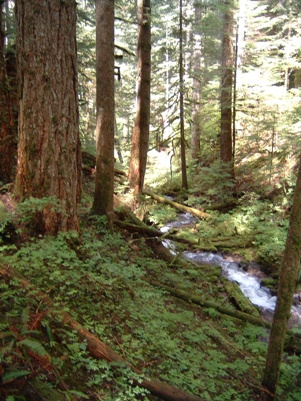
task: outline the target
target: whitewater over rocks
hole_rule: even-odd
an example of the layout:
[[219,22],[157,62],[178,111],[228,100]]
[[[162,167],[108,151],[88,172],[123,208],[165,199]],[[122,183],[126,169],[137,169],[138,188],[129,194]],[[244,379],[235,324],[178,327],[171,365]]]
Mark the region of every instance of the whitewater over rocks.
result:
[[[235,257],[230,255],[225,256],[219,253],[196,251],[185,251],[181,255],[197,264],[205,264],[219,266],[221,267],[223,276],[229,280],[237,282],[244,295],[256,306],[260,309],[265,318],[272,319],[273,313],[276,305],[277,297],[273,295],[269,289],[261,285],[261,274],[259,265],[251,264],[242,268],[239,263],[235,261]],[[166,232],[175,227],[187,226],[195,224],[197,219],[188,213],[181,213],[176,221],[167,224],[161,228],[161,232]],[[296,324],[301,327],[301,303],[300,294],[296,294],[294,305],[292,308],[290,325]],[[164,245],[169,248],[171,252],[175,253],[175,248],[173,243],[169,240],[165,240]]]

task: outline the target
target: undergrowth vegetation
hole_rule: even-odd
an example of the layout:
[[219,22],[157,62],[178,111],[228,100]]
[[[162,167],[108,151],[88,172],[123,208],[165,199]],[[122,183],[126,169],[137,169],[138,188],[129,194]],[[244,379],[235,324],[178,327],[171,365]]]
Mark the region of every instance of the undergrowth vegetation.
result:
[[[264,365],[268,333],[266,329],[248,324],[219,313],[214,308],[202,308],[174,297],[161,288],[149,283],[152,279],[197,296],[214,301],[230,308],[234,308],[225,295],[222,281],[217,275],[212,283],[212,267],[191,265],[188,269],[176,264],[169,264],[154,257],[146,241],[141,237],[123,232],[107,233],[104,218],[89,215],[83,208],[81,236],[74,232],[60,233],[55,237],[36,235],[29,229],[36,213],[42,205],[35,201],[13,215],[6,215],[1,224],[2,236],[0,265],[1,282],[0,371],[2,380],[0,399],[9,401],[30,400],[37,395],[43,400],[118,400],[123,401],[157,399],[137,384],[142,378],[155,377],[198,396],[201,400],[230,401],[248,401],[257,399],[254,392],[259,386]],[[213,211],[211,223],[200,221],[183,235],[193,235],[201,240],[238,235],[247,237],[250,233],[262,259],[270,260],[273,255],[281,253],[287,224],[269,203],[253,202],[251,207],[242,202],[235,211],[223,215]],[[94,359],[88,351],[87,344],[68,324],[65,317],[66,313],[118,353],[129,364]],[[280,394],[284,394],[287,401],[300,400],[300,356],[287,355],[281,378]],[[168,213],[159,208],[149,208],[149,219],[155,224],[175,217],[175,211],[170,208]],[[14,223],[17,228],[12,241],[6,229],[9,223]],[[141,375],[133,372],[130,366],[135,366]],[[269,240],[269,250],[263,247]],[[273,242],[269,239],[273,231]]]

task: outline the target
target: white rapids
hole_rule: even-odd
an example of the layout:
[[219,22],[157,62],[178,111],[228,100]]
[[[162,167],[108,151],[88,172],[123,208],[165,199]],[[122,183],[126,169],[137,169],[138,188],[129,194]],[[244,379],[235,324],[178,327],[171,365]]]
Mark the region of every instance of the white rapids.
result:
[[[260,308],[263,313],[267,314],[271,317],[274,311],[276,305],[277,297],[272,295],[271,291],[268,288],[261,285],[261,279],[255,275],[242,268],[229,256],[225,257],[221,254],[217,253],[197,251],[193,252],[185,251],[181,255],[195,263],[200,263],[219,266],[221,267],[223,276],[231,281],[237,282],[244,295],[256,306]],[[167,232],[174,227],[180,227],[184,225],[194,224],[196,220],[194,217],[187,213],[181,213],[177,221],[169,223],[160,229],[163,232]],[[297,324],[301,327],[301,300],[297,294],[295,304],[292,308],[292,324]],[[175,253],[175,247],[171,240],[164,240],[164,245],[169,248],[171,252]]]

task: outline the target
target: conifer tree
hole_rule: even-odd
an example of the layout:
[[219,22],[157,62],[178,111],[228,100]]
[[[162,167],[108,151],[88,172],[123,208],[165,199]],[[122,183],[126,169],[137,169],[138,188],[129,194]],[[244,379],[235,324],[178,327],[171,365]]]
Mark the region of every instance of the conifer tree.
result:
[[51,197],[57,198],[60,202],[60,208],[45,207],[39,217],[39,230],[49,234],[54,234],[59,230],[78,230],[77,205],[79,201],[81,189],[81,151],[78,126],[77,75],[76,30],[76,5],[75,0],[63,2],[59,0],[49,0],[45,1],[33,0],[29,2],[25,0],[16,0],[17,29],[17,66],[19,91],[18,158],[18,166],[15,187],[15,195],[20,199]]
[[180,0],[179,15],[180,22],[179,37],[179,73],[180,95],[180,102],[179,106],[180,110],[180,139],[181,161],[182,188],[188,189],[187,169],[186,160],[186,148],[185,139],[184,116],[184,72],[183,49],[183,2],[184,1]]
[[96,121],[97,150],[96,153],[96,166],[95,187],[94,200],[92,209],[95,214],[107,216],[108,229],[113,230],[113,208],[114,186],[114,134],[115,112],[114,89],[114,0],[96,0],[96,84],[97,88],[96,101],[97,114]]
[[15,174],[17,159],[17,118],[16,113],[17,108],[16,89],[16,67],[15,54],[11,51],[8,52],[5,43],[4,19],[8,19],[7,10],[5,14],[3,8],[5,1],[1,1],[0,4],[0,156],[0,181],[3,183],[8,183],[13,181]]
[[201,98],[201,83],[203,79],[200,69],[201,65],[201,34],[200,30],[202,14],[202,0],[195,0],[194,3],[195,18],[194,25],[194,38],[193,61],[194,68],[193,75],[193,94],[192,117],[193,121],[191,137],[191,151],[193,159],[198,160],[200,151],[200,143],[201,127],[200,120],[201,104],[200,106]]
[[281,267],[278,289],[276,308],[274,313],[268,348],[264,373],[262,383],[263,387],[268,390],[264,395],[264,399],[270,401],[274,400],[276,389],[278,382],[280,367],[282,359],[284,343],[289,318],[300,269],[301,247],[301,157],[300,162],[293,202],[285,249]]
[[138,80],[137,84],[136,115],[135,126],[133,131],[132,140],[131,158],[130,163],[129,176],[130,186],[133,190],[136,198],[141,192],[143,188],[146,168],[147,155],[149,140],[150,108],[150,90],[151,68],[151,4],[150,0],[138,0]]
[[234,4],[232,0],[225,0],[224,5],[222,41],[222,68],[221,101],[221,123],[220,146],[220,151],[221,161],[225,164],[227,172],[234,178],[234,167],[232,149],[232,142],[233,138],[232,127],[232,104],[233,82],[233,73],[234,69],[233,58],[233,45],[232,41],[233,33],[233,13]]

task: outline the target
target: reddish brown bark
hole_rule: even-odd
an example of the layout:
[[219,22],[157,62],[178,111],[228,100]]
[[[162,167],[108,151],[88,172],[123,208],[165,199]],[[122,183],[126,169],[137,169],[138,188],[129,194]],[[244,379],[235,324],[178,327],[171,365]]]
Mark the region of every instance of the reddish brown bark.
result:
[[[7,71],[7,64],[5,61],[5,34],[2,27],[3,4],[1,1],[0,6],[0,182],[5,183],[13,182],[17,160],[17,118],[16,111],[17,107],[15,80],[15,68],[11,69],[11,78],[10,80]],[[10,61],[14,61],[15,59],[13,54],[7,59]]]
[[21,200],[30,198],[55,197],[60,201],[60,210],[49,207],[44,209],[40,220],[41,230],[48,233],[55,233],[59,230],[78,229],[77,209],[81,188],[81,158],[78,123],[77,82],[76,27],[76,5],[75,0],[65,1],[56,0],[38,1],[16,0],[17,29],[17,62],[19,94],[19,128],[18,167],[15,188],[15,195]]

